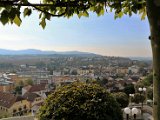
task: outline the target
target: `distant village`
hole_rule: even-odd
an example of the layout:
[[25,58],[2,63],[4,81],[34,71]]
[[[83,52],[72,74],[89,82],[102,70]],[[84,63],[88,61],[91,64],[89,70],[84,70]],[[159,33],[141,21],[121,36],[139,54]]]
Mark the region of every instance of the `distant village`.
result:
[[[105,80],[104,85],[107,90],[111,92],[116,91],[123,91],[125,84],[136,84],[136,82],[142,79],[149,74],[152,70],[152,66],[151,61],[146,61],[132,60],[128,58],[116,57],[105,57],[101,56],[91,57],[86,57],[64,56],[66,57],[61,57],[47,58],[47,60],[40,59],[40,61],[27,63],[14,65],[14,63],[10,66],[0,68],[0,117],[19,116],[31,114],[34,115],[47,97],[50,94],[57,88],[63,85],[66,85],[76,81],[80,81],[84,82],[101,80],[101,79]],[[2,65],[0,62],[0,66]]]

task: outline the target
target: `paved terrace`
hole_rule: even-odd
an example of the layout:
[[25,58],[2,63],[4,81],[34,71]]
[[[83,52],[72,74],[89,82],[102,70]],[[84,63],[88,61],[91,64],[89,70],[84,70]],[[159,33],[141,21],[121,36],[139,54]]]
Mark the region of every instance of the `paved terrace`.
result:
[[16,116],[18,117],[14,117],[4,118],[0,119],[1,120],[37,120],[37,119],[33,117],[35,116]]

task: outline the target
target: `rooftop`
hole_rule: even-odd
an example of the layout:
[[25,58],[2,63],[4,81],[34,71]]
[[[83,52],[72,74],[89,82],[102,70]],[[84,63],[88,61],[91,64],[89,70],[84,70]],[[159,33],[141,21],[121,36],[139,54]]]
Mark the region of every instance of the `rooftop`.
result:
[[0,106],[7,107],[5,108],[10,108],[14,103],[20,101],[25,99],[20,96],[18,96],[8,93],[0,92]]

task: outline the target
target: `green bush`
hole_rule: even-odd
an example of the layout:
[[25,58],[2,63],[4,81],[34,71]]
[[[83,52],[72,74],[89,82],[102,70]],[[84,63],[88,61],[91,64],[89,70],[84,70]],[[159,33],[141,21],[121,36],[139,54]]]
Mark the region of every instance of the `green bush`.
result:
[[118,93],[113,93],[113,95],[118,103],[119,103],[121,108],[123,108],[127,107],[129,103],[129,99],[126,93],[122,92],[116,92]]
[[106,91],[105,89],[96,84],[75,83],[74,83],[71,84],[66,86],[64,86],[58,89],[46,99],[43,106],[40,109],[38,115],[39,120],[122,120],[122,114],[119,105],[111,94]]
[[124,91],[129,97],[129,94],[134,94],[135,93],[135,89],[133,84],[128,84],[126,85],[125,86]]
[[140,103],[144,102],[145,98],[145,96],[144,95],[139,93],[135,93],[134,98],[133,96],[132,102],[134,102],[138,104],[139,103]]
[[149,87],[147,90],[147,98],[151,100],[153,100],[153,88]]

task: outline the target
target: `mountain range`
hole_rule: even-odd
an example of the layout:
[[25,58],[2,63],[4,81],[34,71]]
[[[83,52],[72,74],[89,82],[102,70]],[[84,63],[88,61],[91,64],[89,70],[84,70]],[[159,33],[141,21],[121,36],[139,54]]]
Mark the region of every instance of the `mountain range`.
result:
[[96,54],[87,52],[73,51],[66,51],[62,52],[52,51],[44,51],[35,49],[31,49],[19,50],[14,50],[0,49],[0,55],[51,55],[55,54],[58,55],[56,54],[61,55],[86,55],[93,56],[98,54]]

